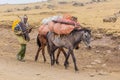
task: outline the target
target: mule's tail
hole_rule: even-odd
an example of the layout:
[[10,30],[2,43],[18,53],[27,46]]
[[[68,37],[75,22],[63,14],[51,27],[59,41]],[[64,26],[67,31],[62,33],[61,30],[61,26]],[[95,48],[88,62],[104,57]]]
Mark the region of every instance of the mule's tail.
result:
[[39,33],[37,36],[37,44],[40,48],[41,47],[41,43],[39,39]]

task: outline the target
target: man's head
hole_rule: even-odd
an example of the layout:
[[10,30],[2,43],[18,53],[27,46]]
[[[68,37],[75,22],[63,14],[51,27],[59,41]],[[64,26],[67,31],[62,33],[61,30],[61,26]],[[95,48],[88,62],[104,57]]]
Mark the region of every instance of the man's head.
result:
[[28,19],[27,15],[25,15],[21,18],[22,22],[24,22],[26,24],[28,20]]

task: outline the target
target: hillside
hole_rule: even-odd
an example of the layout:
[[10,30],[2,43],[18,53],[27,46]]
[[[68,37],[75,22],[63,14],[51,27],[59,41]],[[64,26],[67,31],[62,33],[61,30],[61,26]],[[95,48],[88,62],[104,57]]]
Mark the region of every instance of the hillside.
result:
[[[80,0],[72,2],[74,1],[70,0],[72,1],[66,1],[58,0],[58,3],[57,1],[49,2],[35,3],[31,4],[15,5],[1,5],[0,8],[0,13],[1,11],[0,18],[0,24],[11,25],[11,22],[16,19],[18,18],[17,15],[22,16],[20,15],[27,14],[29,17],[29,22],[30,24],[35,26],[39,26],[42,19],[50,16],[57,15],[62,15],[66,13],[73,15],[78,17],[79,21],[83,26],[88,27],[95,29],[101,28],[107,32],[107,34],[114,33],[120,33],[120,29],[119,27],[120,23],[120,18],[118,17],[117,21],[114,23],[103,23],[103,18],[107,17],[112,16],[115,14],[113,13],[118,13],[120,10],[120,1],[118,0],[109,0],[98,2],[94,2],[90,0]],[[75,3],[79,3],[79,5],[77,4],[74,6],[73,4]],[[84,5],[81,5],[82,4]]]

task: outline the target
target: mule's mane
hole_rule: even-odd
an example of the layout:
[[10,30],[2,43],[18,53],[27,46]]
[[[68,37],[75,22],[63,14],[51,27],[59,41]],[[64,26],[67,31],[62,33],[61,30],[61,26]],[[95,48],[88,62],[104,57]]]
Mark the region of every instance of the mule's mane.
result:
[[90,30],[86,28],[81,28],[83,29],[75,29],[70,33],[73,34],[76,32],[82,31],[87,32],[90,34],[91,34],[91,30]]

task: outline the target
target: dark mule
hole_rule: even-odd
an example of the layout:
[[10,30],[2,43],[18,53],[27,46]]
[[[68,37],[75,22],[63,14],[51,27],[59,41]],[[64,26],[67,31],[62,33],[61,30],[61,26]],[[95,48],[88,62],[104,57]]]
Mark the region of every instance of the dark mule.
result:
[[[46,62],[45,51],[45,47],[47,43],[46,38],[46,36],[38,34],[37,37],[37,41],[38,49],[37,53],[35,57],[35,61],[39,60],[38,59],[39,53],[42,49],[42,53],[44,60],[44,62]],[[63,48],[59,48],[58,51],[58,52],[56,60],[56,64],[59,64],[58,59],[61,51],[62,51],[66,59],[67,55]]]
[[66,59],[64,63],[65,68],[69,67],[68,66],[68,64],[67,63],[70,55],[71,53],[74,64],[75,70],[78,71],[78,69],[76,63],[76,59],[73,52],[74,48],[76,48],[78,44],[82,41],[83,41],[88,48],[91,48],[90,45],[91,31],[87,29],[83,28],[85,29],[75,30],[73,30],[70,34],[62,36],[58,36],[53,33],[54,32],[49,32],[47,35],[48,45],[48,49],[50,50],[48,50],[50,55],[51,63],[51,65],[54,65],[55,61],[55,58],[54,53],[57,48],[64,48],[68,49],[68,51]]

